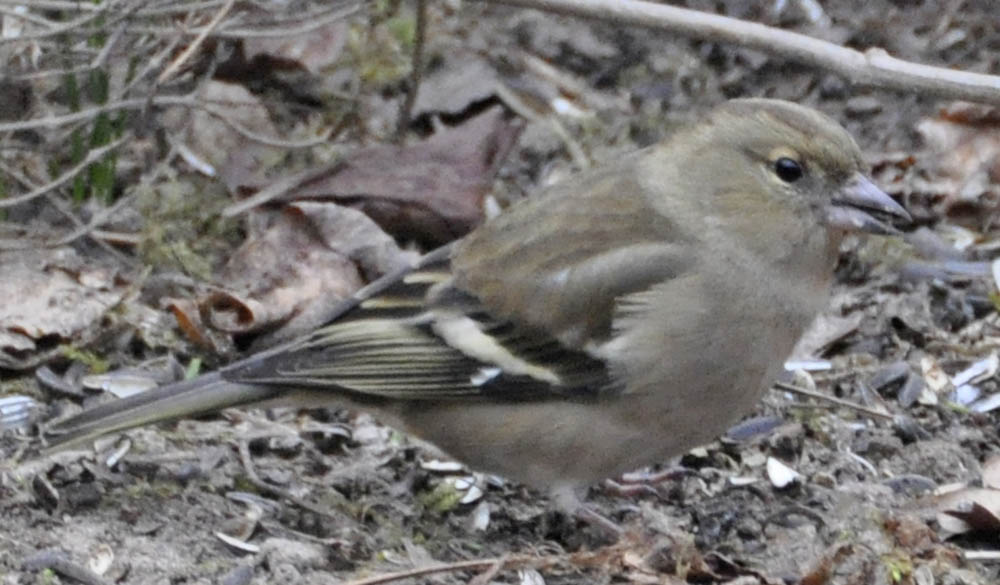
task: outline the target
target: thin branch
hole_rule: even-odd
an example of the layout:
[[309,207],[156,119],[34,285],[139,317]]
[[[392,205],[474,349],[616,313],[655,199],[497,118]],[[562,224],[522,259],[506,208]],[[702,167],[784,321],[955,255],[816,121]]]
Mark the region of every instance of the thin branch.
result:
[[201,10],[212,10],[217,9],[226,3],[229,0],[210,0],[203,2],[188,2],[180,4],[170,4],[156,8],[147,8],[141,9],[136,12],[136,16],[166,16],[178,14],[186,14]]
[[832,396],[785,383],[781,382],[774,382],[773,388],[783,391],[785,391],[823,401],[859,412],[875,418],[892,421],[896,418],[891,414]]
[[[144,26],[132,23],[124,32],[131,36],[173,36],[196,37],[205,34],[213,38],[242,39],[255,38],[280,38],[304,34],[318,29],[345,18],[359,11],[362,5],[359,1],[348,5],[322,9],[310,14],[298,15],[293,19],[254,27],[257,23],[242,21],[232,18],[213,27],[209,25],[188,29],[166,26]],[[61,35],[73,35],[77,37],[85,37],[104,32],[110,22],[100,26],[86,26],[88,22],[92,21],[101,13],[97,12],[86,12],[84,17],[43,31],[37,31],[9,37],[0,37],[0,44],[13,44],[52,38]],[[119,9],[113,12],[116,20],[121,20],[123,10]],[[129,10],[128,17],[139,16],[139,12]],[[101,4],[102,12],[106,10],[105,4]]]
[[[253,28],[250,23],[241,22],[241,28],[230,28],[230,21],[221,24],[217,29],[209,32],[212,38],[238,39],[265,38],[281,38],[305,34],[316,30],[343,19],[359,11],[361,4],[353,4],[348,6],[319,11],[314,14],[300,16],[292,20],[271,25],[271,28]],[[200,27],[188,29],[179,29],[175,27],[163,27],[134,25],[127,28],[127,33],[137,36],[151,35],[156,36],[182,35],[187,37],[201,35],[209,27]],[[70,31],[74,34],[81,36],[92,34],[97,31],[93,29],[81,29]]]
[[619,543],[591,551],[584,551],[567,554],[556,554],[540,556],[530,555],[515,555],[441,563],[357,579],[342,583],[342,585],[377,585],[436,574],[461,571],[490,571],[504,569],[532,568],[539,570],[561,565],[581,567],[606,564],[611,559],[626,553],[627,543]]
[[258,474],[252,458],[247,440],[239,440],[238,445],[239,455],[249,482],[263,492],[285,500],[300,508],[318,515],[339,520],[343,515],[332,510],[328,510],[307,501],[288,490],[271,484],[263,480]]
[[93,233],[98,226],[102,225],[110,218],[126,206],[133,203],[134,194],[124,197],[122,197],[112,205],[101,210],[93,215],[89,222],[79,226],[74,230],[53,241],[42,244],[46,247],[59,247],[70,243],[78,239]]
[[[114,210],[104,215],[99,213],[100,221],[93,218],[88,226],[75,215],[63,199],[53,196],[47,193],[47,199],[54,208],[76,226],[76,231],[70,233],[75,237],[66,241],[66,243],[78,237],[90,235],[100,247],[126,265],[134,266],[135,262],[111,246],[109,242],[118,243],[129,236],[102,231],[95,227],[113,214]],[[34,189],[38,186],[30,179],[0,160],[0,171],[11,177],[27,189]],[[10,240],[0,240],[0,250],[8,251],[27,248],[48,247],[55,247],[60,245],[56,239],[53,243],[32,243],[25,245],[8,243]],[[115,204],[115,211],[122,206]],[[129,245],[136,245],[130,241]],[[64,240],[69,236],[63,236]]]
[[329,174],[333,173],[340,167],[344,165],[343,161],[339,159],[278,180],[246,199],[237,202],[226,207],[221,213],[222,217],[233,217],[255,207],[262,205],[283,195],[302,185]]
[[235,0],[228,0],[216,13],[210,21],[202,30],[198,35],[170,65],[160,73],[156,81],[156,85],[161,85],[173,76],[177,70],[193,56],[201,47],[210,34],[218,28],[222,21],[228,14],[235,4]]
[[[285,149],[310,148],[326,143],[333,131],[331,127],[321,135],[308,139],[292,141],[269,137],[249,130],[234,120],[223,109],[207,104],[197,102],[190,104],[178,104],[199,108],[211,115],[216,117],[244,137],[252,141],[268,146]],[[157,102],[158,98],[153,98],[153,103]]]
[[52,128],[90,120],[99,114],[123,110],[140,110],[150,105],[161,106],[179,106],[199,109],[219,119],[245,138],[269,146],[291,149],[314,147],[327,141],[333,130],[329,130],[322,135],[302,140],[285,140],[259,134],[248,129],[230,117],[225,110],[210,103],[203,102],[189,96],[158,96],[150,98],[133,98],[108,103],[68,114],[8,123],[0,123],[0,132],[8,132],[39,128]]
[[378,585],[441,573],[474,570],[490,570],[500,563],[505,563],[505,558],[489,558],[488,559],[468,560],[449,563],[444,563],[376,575],[347,582],[342,585]]
[[245,28],[220,30],[214,36],[233,39],[268,38],[277,38],[301,35],[324,27],[354,14],[361,9],[362,4],[357,2],[347,6],[342,6],[298,19],[294,27],[256,29],[249,27]]
[[18,19],[48,28],[59,26],[59,23],[33,14],[29,12],[18,10],[19,7],[7,8],[0,4],[0,14],[11,19]]
[[424,69],[424,49],[426,36],[427,18],[427,0],[416,0],[416,23],[415,40],[412,55],[411,71],[408,90],[404,100],[401,104],[396,132],[397,143],[402,141],[411,121],[412,110],[415,104]]
[[[97,4],[75,1],[47,0],[30,0],[27,6],[34,9],[49,10],[59,10],[85,12],[93,12],[101,9]],[[26,6],[25,0],[0,0],[0,5],[17,6]]]
[[[84,26],[93,21],[103,14],[117,9],[122,0],[109,0],[99,4],[95,10],[87,13],[75,20],[50,26],[45,31],[23,34],[18,36],[0,37],[0,45],[4,44],[43,39],[65,34],[76,34],[82,29],[89,27]],[[101,27],[100,32],[107,29]],[[122,10],[127,13],[131,10]]]
[[27,193],[4,199],[0,199],[0,209],[11,207],[24,203],[40,196],[44,195],[70,181],[91,164],[97,161],[110,151],[120,146],[130,139],[130,135],[126,134],[113,142],[98,148],[91,149],[82,161],[55,179]]
[[778,55],[816,67],[836,72],[854,84],[921,93],[941,98],[966,100],[1000,105],[1000,77],[915,63],[894,58],[881,48],[869,48],[864,53],[801,34],[742,20],[640,0],[488,0],[494,2],[532,8],[626,25],[657,29],[690,37],[735,44]]

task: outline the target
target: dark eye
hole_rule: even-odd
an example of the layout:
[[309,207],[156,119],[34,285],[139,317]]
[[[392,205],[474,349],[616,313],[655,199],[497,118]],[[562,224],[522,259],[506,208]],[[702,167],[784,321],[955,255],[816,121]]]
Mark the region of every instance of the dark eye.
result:
[[774,164],[774,168],[775,172],[780,179],[788,184],[796,181],[802,177],[804,173],[802,166],[795,160],[787,157],[777,158]]

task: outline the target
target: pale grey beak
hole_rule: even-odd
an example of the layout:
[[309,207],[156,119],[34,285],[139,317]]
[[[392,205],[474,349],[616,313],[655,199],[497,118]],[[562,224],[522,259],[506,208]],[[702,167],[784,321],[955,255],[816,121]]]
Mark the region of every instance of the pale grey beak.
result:
[[831,203],[826,209],[826,223],[829,227],[846,231],[863,232],[881,235],[899,235],[899,230],[875,217],[872,213],[895,217],[910,222],[911,218],[907,211],[879,188],[868,178],[857,172],[848,182],[842,191],[834,196]]

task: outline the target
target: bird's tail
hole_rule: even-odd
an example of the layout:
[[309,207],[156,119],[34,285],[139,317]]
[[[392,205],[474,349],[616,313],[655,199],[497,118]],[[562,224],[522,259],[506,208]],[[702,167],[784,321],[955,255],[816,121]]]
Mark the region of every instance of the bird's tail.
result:
[[229,382],[216,373],[210,373],[194,379],[171,384],[122,399],[110,401],[54,424],[45,431],[49,451],[79,444],[106,434],[153,423],[210,413],[222,409],[270,399],[278,392],[274,387]]

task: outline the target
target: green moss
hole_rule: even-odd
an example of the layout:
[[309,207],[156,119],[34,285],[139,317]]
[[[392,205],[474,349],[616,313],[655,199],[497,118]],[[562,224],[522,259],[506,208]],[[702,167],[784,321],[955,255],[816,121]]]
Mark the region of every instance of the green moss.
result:
[[401,46],[404,50],[411,50],[415,42],[416,36],[416,21],[414,17],[398,15],[386,21],[386,26],[392,36]]
[[40,583],[46,584],[57,583],[57,574],[51,568],[46,568],[41,571],[38,576]]
[[997,312],[1000,312],[1000,292],[992,292],[987,296]]
[[884,555],[882,560],[886,567],[889,579],[894,583],[899,583],[908,578],[912,573],[914,568],[912,562],[909,557],[898,554]]
[[425,509],[434,515],[439,516],[456,508],[460,503],[464,493],[458,491],[450,482],[441,482],[430,491],[419,495],[417,499],[419,503],[423,505]]
[[86,365],[91,373],[96,374],[100,374],[109,371],[110,365],[108,361],[92,352],[84,350],[72,345],[61,345],[60,352],[68,359],[82,363]]
[[136,209],[146,219],[145,230],[138,251],[146,265],[180,270],[196,279],[209,280],[215,272],[215,266],[222,262],[241,238],[239,222],[221,218],[221,210],[231,201],[221,184],[198,176],[186,176],[180,179],[136,187]]

